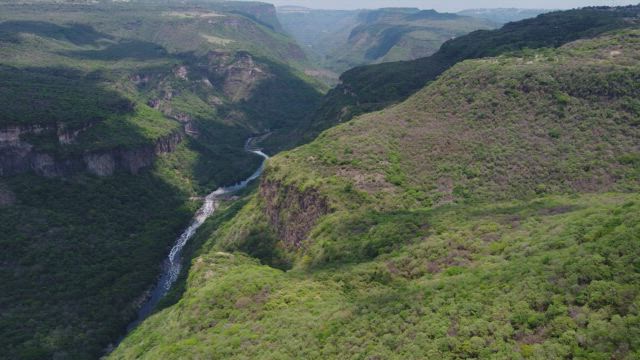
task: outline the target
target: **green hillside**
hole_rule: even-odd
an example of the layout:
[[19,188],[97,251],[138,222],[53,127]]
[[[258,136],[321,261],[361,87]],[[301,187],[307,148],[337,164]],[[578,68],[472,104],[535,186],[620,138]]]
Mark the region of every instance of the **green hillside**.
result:
[[399,105],[361,117],[327,131],[311,143],[272,158],[257,193],[249,197],[233,219],[216,227],[192,264],[184,295],[177,303],[145,321],[110,357],[114,359],[148,358],[329,359],[334,358],[437,359],[634,359],[640,356],[640,319],[637,308],[640,297],[638,191],[640,187],[638,87],[640,76],[640,31],[624,30],[550,49],[511,53],[496,57],[462,62]]
[[329,93],[317,113],[312,134],[363,113],[378,110],[405,99],[435,79],[449,68],[463,60],[495,56],[508,52],[529,49],[557,47],[577,39],[593,37],[611,30],[639,25],[640,10],[638,6],[612,8],[588,8],[544,14],[535,18],[507,24],[500,29],[491,31],[477,31],[447,42],[434,55],[413,61],[388,63],[354,68],[344,73],[340,79],[342,83]]
[[122,335],[160,271],[161,262],[200,204],[199,196],[250,176],[261,162],[243,149],[248,136],[271,132],[294,143],[298,138],[290,131],[299,126],[321,96],[319,83],[303,74],[307,59],[295,42],[281,31],[273,5],[254,3],[143,3],[23,1],[0,3],[0,213],[0,340],[0,359],[94,359],[103,355]]
[[639,197],[630,195],[541,199],[531,203],[502,203],[482,207],[446,209],[423,212],[418,219],[428,222],[430,229],[393,253],[366,262],[305,271],[282,272],[239,253],[210,252],[196,259],[190,274],[187,291],[178,304],[149,319],[142,327],[127,338],[110,358],[116,359],[197,358],[308,359],[357,358],[410,359],[462,359],[466,358],[557,359],[575,357],[632,359],[638,356],[638,316],[636,311],[638,280],[634,256],[617,255],[637,252]]
[[[251,1],[159,0],[0,0],[0,315],[0,359],[449,359],[640,359],[640,6],[602,7],[549,13],[489,31],[490,21],[415,9],[396,8],[357,12],[319,11],[289,7],[277,13],[273,5]],[[271,156],[260,182],[239,193],[217,198],[219,208],[187,246],[179,281],[147,320],[127,335],[127,327],[147,300],[169,250],[210,191],[249,177],[262,160],[244,148],[249,138]],[[358,67],[343,74],[340,84],[323,98],[331,73],[354,65],[413,58],[419,59]],[[497,11],[485,16],[517,16]]]

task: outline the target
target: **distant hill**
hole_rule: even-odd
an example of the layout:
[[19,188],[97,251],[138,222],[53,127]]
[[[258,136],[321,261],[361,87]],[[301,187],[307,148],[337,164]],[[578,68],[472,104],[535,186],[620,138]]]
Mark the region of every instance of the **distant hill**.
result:
[[314,10],[297,7],[283,7],[278,9],[278,15],[285,29],[302,44],[316,60],[319,66],[340,73],[355,66],[389,61],[410,60],[426,56],[435,52],[443,42],[474,30],[494,28],[489,21],[461,16],[454,14],[441,14],[429,9],[423,11],[413,8],[389,8],[374,10],[350,11]]
[[498,24],[505,24],[509,22],[513,22],[535,17],[541,14],[553,11],[548,9],[529,9],[507,8],[495,8],[493,9],[470,9],[461,11],[457,13],[458,15],[467,16],[489,20]]
[[317,129],[325,129],[336,123],[350,118],[357,114],[381,109],[406,98],[432,81],[452,66],[467,59],[482,58],[520,50],[550,47],[557,47],[574,40],[592,37],[615,29],[640,25],[640,7],[636,6],[615,8],[588,8],[543,14],[537,17],[507,24],[500,29],[490,31],[482,30],[448,41],[434,55],[412,61],[387,63],[358,67],[346,72],[340,77],[341,83],[326,96],[322,106],[315,115],[315,130],[310,133],[317,133]]

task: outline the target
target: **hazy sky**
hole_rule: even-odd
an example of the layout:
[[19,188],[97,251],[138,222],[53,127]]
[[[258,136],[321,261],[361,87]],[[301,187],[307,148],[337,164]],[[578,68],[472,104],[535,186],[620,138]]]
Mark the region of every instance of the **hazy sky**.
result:
[[602,1],[592,0],[537,0],[533,1],[521,0],[448,0],[444,1],[424,0],[262,0],[279,6],[284,5],[299,5],[313,8],[338,9],[374,8],[387,7],[416,7],[424,9],[434,9],[442,11],[458,11],[463,9],[476,8],[514,7],[523,8],[541,8],[562,9],[598,5],[622,5],[637,4],[640,0],[631,1],[615,0]]

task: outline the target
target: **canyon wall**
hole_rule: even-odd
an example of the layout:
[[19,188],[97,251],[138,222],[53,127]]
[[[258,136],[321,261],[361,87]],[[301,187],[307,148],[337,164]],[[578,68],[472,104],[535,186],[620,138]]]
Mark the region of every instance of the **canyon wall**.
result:
[[68,129],[63,125],[52,126],[31,125],[11,126],[0,129],[0,176],[8,176],[26,173],[34,173],[41,176],[50,177],[68,176],[84,171],[99,176],[111,176],[117,169],[134,174],[138,173],[141,169],[151,166],[155,158],[160,154],[172,152],[184,137],[183,131],[177,131],[158,139],[154,143],[130,148],[116,148],[71,155],[63,155],[37,149],[35,146],[24,140],[24,136],[35,135],[55,131],[60,145],[67,145],[73,143],[79,134],[92,126],[90,125],[74,129]]
[[270,225],[287,248],[292,249],[300,248],[319,219],[330,212],[329,203],[316,189],[302,190],[293,185],[284,185],[278,181],[275,181],[265,178],[260,185],[259,195],[264,202],[264,208],[265,214]]

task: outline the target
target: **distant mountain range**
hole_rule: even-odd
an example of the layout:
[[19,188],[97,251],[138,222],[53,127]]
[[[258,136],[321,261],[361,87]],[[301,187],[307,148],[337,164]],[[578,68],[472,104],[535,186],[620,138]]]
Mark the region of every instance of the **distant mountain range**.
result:
[[522,20],[535,17],[541,14],[553,11],[548,9],[529,9],[507,8],[496,8],[492,9],[469,9],[458,12],[459,15],[468,16],[489,20],[498,24],[504,24],[510,22]]
[[285,30],[297,39],[319,66],[340,73],[354,66],[391,61],[410,60],[431,55],[446,41],[478,29],[490,29],[497,26],[489,20],[414,8],[387,8],[375,10],[347,11],[325,10],[315,10],[298,7],[280,7],[278,11],[278,16]]

